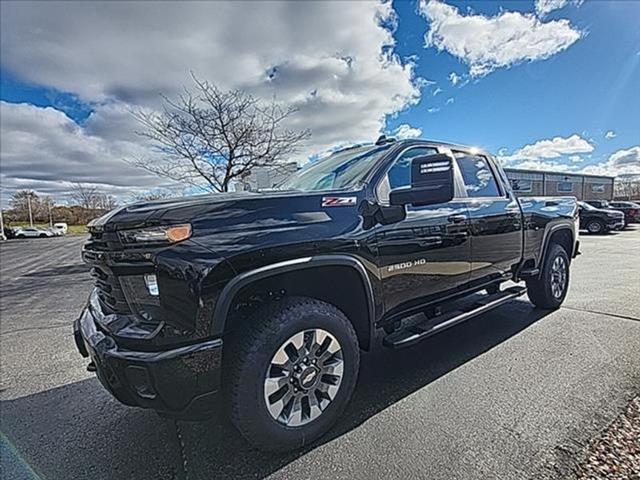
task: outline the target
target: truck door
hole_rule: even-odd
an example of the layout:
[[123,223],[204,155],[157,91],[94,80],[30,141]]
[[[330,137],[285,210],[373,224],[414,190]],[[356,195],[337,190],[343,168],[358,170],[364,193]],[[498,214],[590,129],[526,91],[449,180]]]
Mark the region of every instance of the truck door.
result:
[[[471,251],[469,225],[465,198],[445,203],[419,207],[406,205],[406,219],[396,223],[377,226],[376,237],[378,252],[378,263],[387,314],[392,314],[420,305],[428,297],[454,288],[468,281],[470,269]],[[389,205],[389,192],[393,189],[410,185],[411,162],[414,157],[438,154],[438,150],[433,147],[418,146],[405,149],[392,163],[376,188],[376,194],[381,205]]]
[[518,201],[508,188],[501,182],[497,170],[487,157],[466,152],[452,151],[463,180],[467,196],[467,204],[470,222],[471,240],[471,254],[472,258],[470,280],[480,282],[497,278],[510,273],[512,268],[520,262],[522,255],[522,214]]

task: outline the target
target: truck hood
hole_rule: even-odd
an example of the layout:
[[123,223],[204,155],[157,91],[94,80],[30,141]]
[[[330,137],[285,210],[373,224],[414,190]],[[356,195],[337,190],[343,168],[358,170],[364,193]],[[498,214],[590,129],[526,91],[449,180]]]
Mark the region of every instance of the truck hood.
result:
[[94,231],[110,231],[180,223],[191,223],[196,236],[215,232],[259,230],[281,228],[285,225],[299,225],[329,221],[346,215],[352,218],[357,215],[356,208],[362,197],[362,192],[326,192],[268,191],[200,195],[166,200],[140,202],[118,208],[89,223],[89,228]]
[[624,213],[620,211],[611,209],[598,209],[594,210],[591,210],[591,212],[597,212],[595,213],[605,214],[611,217],[617,217],[624,218]]

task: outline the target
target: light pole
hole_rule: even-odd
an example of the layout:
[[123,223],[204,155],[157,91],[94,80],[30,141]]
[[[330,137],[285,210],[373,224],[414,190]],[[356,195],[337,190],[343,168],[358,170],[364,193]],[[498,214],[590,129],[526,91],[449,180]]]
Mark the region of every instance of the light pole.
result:
[[4,225],[3,218],[2,209],[0,206],[0,240],[4,241],[6,238],[4,232]]
[[28,204],[29,218],[30,223],[30,227],[33,227],[32,211],[31,202],[31,195],[27,195]]

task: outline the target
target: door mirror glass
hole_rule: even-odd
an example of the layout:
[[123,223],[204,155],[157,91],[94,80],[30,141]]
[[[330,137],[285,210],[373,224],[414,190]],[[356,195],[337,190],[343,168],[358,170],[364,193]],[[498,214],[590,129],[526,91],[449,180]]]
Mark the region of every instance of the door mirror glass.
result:
[[389,197],[390,205],[408,205],[421,206],[449,202],[454,196],[454,182],[452,162],[451,158],[444,154],[415,157],[412,161],[411,168],[411,186],[398,188],[391,191]]

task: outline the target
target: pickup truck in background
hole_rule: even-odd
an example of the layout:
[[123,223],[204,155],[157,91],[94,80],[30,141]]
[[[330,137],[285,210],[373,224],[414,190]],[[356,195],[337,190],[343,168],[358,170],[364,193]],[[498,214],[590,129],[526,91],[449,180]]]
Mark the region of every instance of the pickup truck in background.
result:
[[[559,308],[568,292],[570,263],[578,253],[578,210],[575,197],[516,198],[500,165],[488,154],[462,146],[421,140],[396,141],[382,137],[376,143],[343,149],[298,171],[275,190],[211,195],[138,203],[116,209],[88,225],[91,237],[83,248],[83,259],[91,265],[96,286],[74,327],[76,345],[102,383],[122,403],[156,410],[166,416],[198,418],[212,411],[221,399],[237,429],[254,445],[265,450],[294,450],[319,438],[337,420],[351,397],[358,375],[361,350],[406,347],[527,293],[534,306],[545,309]],[[513,286],[502,285],[511,281],[526,283]]]

